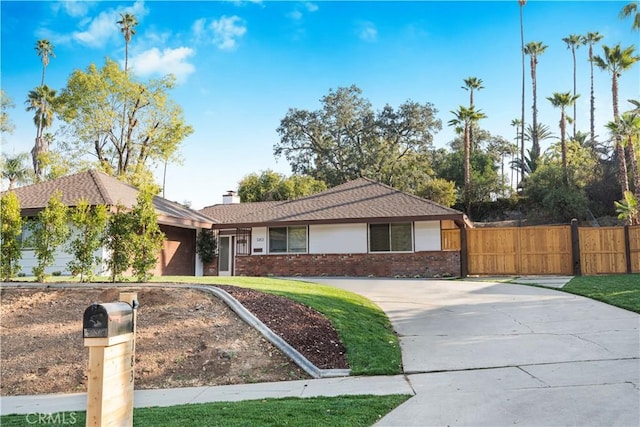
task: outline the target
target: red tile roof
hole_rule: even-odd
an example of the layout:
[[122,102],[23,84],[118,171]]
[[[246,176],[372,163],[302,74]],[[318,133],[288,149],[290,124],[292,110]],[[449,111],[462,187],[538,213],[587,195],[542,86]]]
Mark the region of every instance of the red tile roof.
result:
[[223,225],[244,226],[291,223],[354,222],[365,220],[370,221],[384,221],[405,219],[418,220],[453,219],[466,222],[466,218],[462,212],[442,206],[436,203],[398,190],[366,178],[360,178],[316,194],[291,201],[216,205],[204,208],[201,212],[217,221],[216,228],[223,228]]
[[[21,210],[36,212],[46,206],[50,198],[56,191],[60,191],[62,195],[62,203],[68,206],[75,206],[80,199],[86,199],[90,205],[101,205],[114,206],[121,204],[127,208],[131,208],[135,205],[138,192],[136,188],[104,173],[91,170],[56,179],[18,188],[13,190],[20,200]],[[156,195],[154,199],[154,206],[161,222],[179,226],[194,227],[210,227],[213,221],[200,213]]]

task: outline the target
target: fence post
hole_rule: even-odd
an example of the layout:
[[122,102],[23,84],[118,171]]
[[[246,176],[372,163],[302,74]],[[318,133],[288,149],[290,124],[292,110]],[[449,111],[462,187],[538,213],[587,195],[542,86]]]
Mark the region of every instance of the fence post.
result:
[[631,248],[630,241],[630,230],[629,225],[624,225],[625,252],[626,262],[626,270],[627,274],[633,273],[632,272]]
[[579,230],[578,223],[577,219],[571,219],[571,234],[572,252],[573,272],[574,276],[581,276],[581,260],[579,234]]
[[460,225],[460,273],[462,278],[466,278],[469,274],[468,267],[468,251],[467,232],[466,225],[463,221]]

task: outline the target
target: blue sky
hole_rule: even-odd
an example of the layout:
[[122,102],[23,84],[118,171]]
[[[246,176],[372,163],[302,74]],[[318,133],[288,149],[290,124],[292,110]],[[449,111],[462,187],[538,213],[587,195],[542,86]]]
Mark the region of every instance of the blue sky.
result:
[[[331,89],[356,84],[377,110],[388,104],[395,107],[407,100],[433,103],[444,128],[435,136],[435,146],[444,148],[454,135],[446,123],[452,116],[450,111],[468,103],[468,93],[460,88],[465,77],[481,77],[486,88],[476,94],[475,103],[488,117],[480,125],[491,132],[512,139],[515,133],[509,122],[520,115],[521,62],[518,1],[329,2],[213,1],[62,2],[2,1],[1,6],[1,84],[16,106],[8,112],[15,127],[13,134],[3,136],[3,152],[30,151],[36,133],[31,114],[24,111],[27,92],[40,84],[42,67],[34,48],[36,40],[47,37],[55,46],[55,55],[47,69],[46,83],[59,91],[75,69],[85,69],[91,63],[103,66],[105,57],[124,63],[124,41],[116,23],[121,12],[135,13],[139,23],[130,45],[129,65],[142,80],[173,72],[180,82],[170,95],[184,110],[186,122],[196,130],[182,145],[184,164],[168,166],[166,196],[173,201],[190,201],[195,209],[221,202],[222,193],[235,188],[245,174],[270,169],[289,175],[289,164],[273,157],[273,145],[278,139],[276,129],[289,108],[319,109],[319,99]],[[562,39],[570,34],[603,33],[605,44],[639,45],[639,32],[631,32],[631,21],[617,18],[624,1],[529,1],[524,8],[525,41],[541,41],[549,46],[538,65],[539,120],[557,132],[559,114],[545,98],[553,93],[572,89],[572,58]],[[578,129],[589,131],[589,71],[586,46],[578,49]],[[601,127],[612,118],[610,76],[596,69],[596,123],[600,136],[607,134]],[[620,109],[627,109],[626,99],[640,97],[640,65],[636,64],[620,81]],[[531,89],[527,57],[526,106],[527,121],[531,122]]]

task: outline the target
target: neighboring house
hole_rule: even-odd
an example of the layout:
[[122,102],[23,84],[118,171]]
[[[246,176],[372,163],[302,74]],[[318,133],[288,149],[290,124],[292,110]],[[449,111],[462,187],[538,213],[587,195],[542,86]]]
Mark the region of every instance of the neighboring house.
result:
[[460,250],[443,250],[442,233],[444,229],[471,227],[468,218],[461,212],[403,192],[368,179],[360,178],[316,194],[291,201],[273,202],[241,203],[233,191],[223,197],[223,204],[206,207],[201,212],[214,220],[213,228],[218,232],[218,259],[205,266],[205,275],[288,276],[332,276],[429,277],[446,275],[459,276],[462,271]]
[[[112,210],[119,204],[129,209],[135,205],[138,192],[136,188],[106,174],[95,171],[88,171],[12,190],[19,198],[23,218],[35,217],[47,204],[51,196],[57,191],[62,192],[62,203],[70,207],[75,206],[80,199],[86,199],[90,205],[105,205]],[[153,201],[161,231],[166,235],[154,274],[159,275],[202,275],[202,263],[196,253],[196,233],[203,228],[211,228],[213,221],[204,215],[178,204],[156,196]],[[59,248],[54,265],[47,269],[48,275],[57,270],[64,274],[70,274],[66,266],[71,257],[63,248]],[[22,272],[29,274],[36,261],[33,251],[25,247],[21,263]],[[103,247],[95,254],[104,260],[107,256]],[[97,274],[107,274],[99,266]]]

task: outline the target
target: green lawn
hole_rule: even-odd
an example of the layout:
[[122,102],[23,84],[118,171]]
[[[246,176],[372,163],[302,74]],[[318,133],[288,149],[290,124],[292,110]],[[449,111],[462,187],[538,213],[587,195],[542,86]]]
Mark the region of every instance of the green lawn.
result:
[[588,297],[600,301],[638,313],[640,313],[640,274],[626,274],[624,275],[582,276],[575,277],[566,285],[561,290],[567,292]]
[[286,297],[309,306],[324,314],[332,323],[340,336],[347,350],[347,357],[353,375],[390,375],[402,373],[401,356],[398,340],[387,317],[378,306],[362,296],[329,286],[299,281],[257,277],[170,277],[164,276],[154,278],[154,282],[176,283],[224,284],[250,288]]
[[[371,426],[378,420],[410,397],[406,395],[368,396],[343,396],[335,397],[270,399],[235,402],[222,402],[166,407],[138,408],[134,410],[134,426],[192,426],[332,426]],[[29,416],[23,415],[0,416],[0,426],[31,426],[38,416],[33,414]],[[86,413],[82,412],[68,412],[50,416],[50,420],[57,420],[60,425],[65,419],[67,424],[84,425]]]

